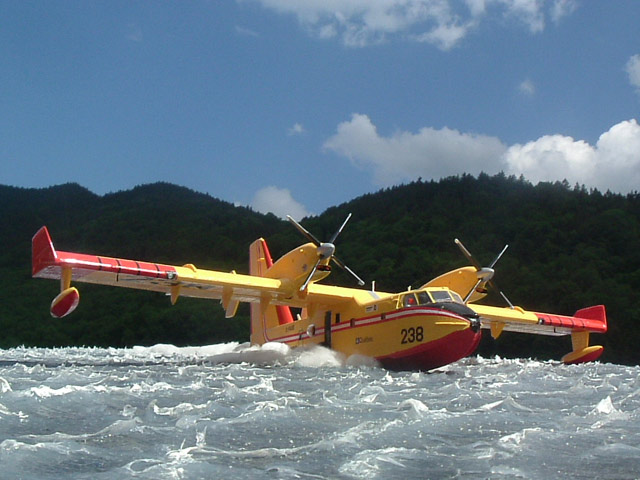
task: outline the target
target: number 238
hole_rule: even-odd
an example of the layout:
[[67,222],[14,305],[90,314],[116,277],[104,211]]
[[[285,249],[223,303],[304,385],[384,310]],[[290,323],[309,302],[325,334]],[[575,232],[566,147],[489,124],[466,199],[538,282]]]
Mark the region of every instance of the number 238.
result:
[[401,343],[404,344],[410,343],[419,342],[423,341],[424,337],[423,327],[419,326],[415,328],[413,327],[406,329],[401,329],[401,336],[402,338]]

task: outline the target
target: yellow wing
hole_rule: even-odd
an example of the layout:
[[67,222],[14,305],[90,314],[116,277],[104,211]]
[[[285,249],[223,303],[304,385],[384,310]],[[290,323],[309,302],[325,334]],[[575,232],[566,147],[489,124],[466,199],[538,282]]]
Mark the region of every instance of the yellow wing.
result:
[[482,328],[489,328],[494,339],[498,338],[503,331],[549,335],[571,335],[573,351],[561,358],[564,363],[575,363],[596,360],[601,354],[604,347],[597,345],[589,346],[589,333],[605,333],[608,328],[606,314],[604,305],[597,305],[579,310],[572,316],[527,311],[519,307],[510,308],[470,304],[468,306],[480,316]]
[[445,287],[459,294],[462,299],[469,295],[467,306],[476,312],[480,318],[482,328],[489,329],[493,338],[497,339],[503,331],[548,335],[571,335],[573,351],[563,357],[563,363],[575,363],[596,360],[604,350],[602,346],[589,346],[589,333],[605,333],[608,329],[605,308],[603,304],[578,310],[573,316],[568,316],[528,311],[516,306],[512,308],[481,305],[473,303],[486,296],[486,290],[478,288],[478,267],[470,266],[453,270],[437,277],[425,284],[422,288],[433,287]]
[[269,305],[285,305],[303,308],[310,303],[328,305],[352,300],[356,290],[310,284],[305,291],[298,291],[303,275],[293,280],[286,278],[271,278],[201,269],[190,264],[178,266],[60,251],[56,251],[46,227],[42,227],[32,239],[32,276],[38,278],[61,279],[61,293],[52,304],[52,314],[57,317],[68,315],[77,307],[78,294],[75,288],[70,287],[71,281],[82,282],[161,292],[170,295],[173,304],[181,296],[215,299],[221,300],[228,317],[234,316],[239,302],[259,303],[263,308]]

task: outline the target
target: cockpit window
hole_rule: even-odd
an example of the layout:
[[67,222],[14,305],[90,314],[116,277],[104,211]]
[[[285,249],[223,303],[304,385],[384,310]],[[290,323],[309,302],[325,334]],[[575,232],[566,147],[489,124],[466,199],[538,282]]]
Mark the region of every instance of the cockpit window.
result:
[[399,304],[405,307],[410,307],[420,305],[426,305],[436,303],[449,302],[464,303],[460,295],[455,292],[447,290],[424,290],[420,291],[407,293],[400,297]]
[[452,291],[450,292],[455,302],[463,304],[464,302],[462,298],[457,292]]
[[419,304],[423,305],[431,303],[431,299],[426,291],[419,291],[421,292],[417,292],[417,296]]
[[453,300],[448,291],[444,290],[441,291],[437,290],[436,291],[432,291],[430,292],[435,302],[449,302],[453,301]]

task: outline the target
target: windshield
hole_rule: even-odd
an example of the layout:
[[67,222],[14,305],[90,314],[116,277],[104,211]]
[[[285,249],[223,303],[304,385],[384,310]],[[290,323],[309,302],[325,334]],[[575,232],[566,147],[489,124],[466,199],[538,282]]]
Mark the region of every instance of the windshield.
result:
[[424,290],[422,291],[406,293],[400,298],[400,304],[405,307],[409,307],[413,306],[447,302],[464,303],[460,295],[455,292],[447,290]]
[[449,293],[449,291],[443,290],[435,290],[437,291],[433,291],[429,292],[436,303],[439,302],[449,302],[453,301],[453,299]]

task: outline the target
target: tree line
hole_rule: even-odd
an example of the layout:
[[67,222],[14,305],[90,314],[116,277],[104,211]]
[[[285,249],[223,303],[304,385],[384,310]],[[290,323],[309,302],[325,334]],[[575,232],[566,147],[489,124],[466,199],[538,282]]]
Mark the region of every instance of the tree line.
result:
[[[605,193],[562,182],[532,184],[523,178],[482,175],[476,177],[465,175],[427,182],[421,180],[368,194],[326,210],[320,215],[303,219],[302,224],[321,240],[328,240],[350,212],[354,215],[338,240],[337,255],[370,284],[374,280],[378,291],[398,291],[419,286],[435,276],[468,263],[452,241],[458,237],[482,264],[488,265],[506,243],[510,247],[496,266],[495,281],[513,303],[527,309],[572,315],[577,309],[594,304],[606,304],[610,331],[605,335],[593,335],[592,342],[605,345],[602,361],[629,364],[640,364],[637,345],[640,340],[640,195]],[[58,249],[174,264],[192,263],[202,268],[248,272],[248,245],[259,236],[266,239],[274,258],[305,242],[288,222],[169,183],[157,183],[99,196],[74,183],[42,189],[26,189],[0,185],[0,285],[3,301],[0,306],[0,347],[85,345],[118,347],[164,343],[190,345],[249,340],[248,307],[242,306],[236,318],[227,320],[216,302],[181,297],[175,307],[161,294],[81,284],[81,303],[73,315],[60,320],[50,318],[47,307],[60,288],[55,282],[31,278],[31,236],[43,225],[47,225]],[[520,356],[557,359],[571,350],[570,339],[505,333],[496,341],[485,335],[478,352],[483,355]],[[326,282],[352,286],[353,279],[337,269]],[[487,300],[500,304],[501,299],[493,292]]]

